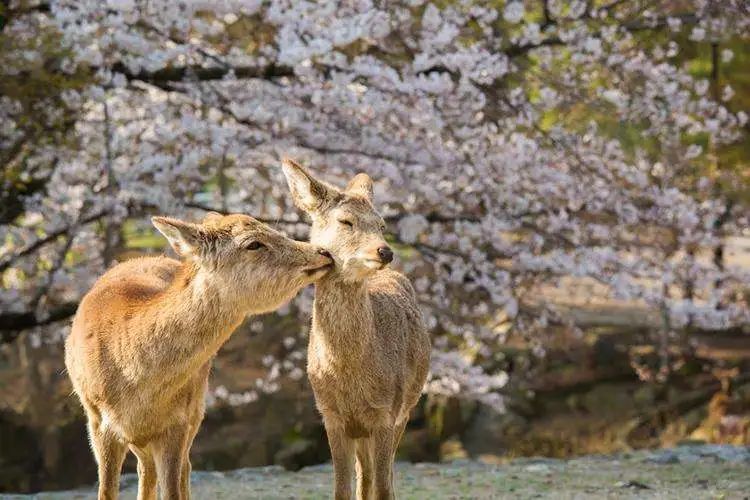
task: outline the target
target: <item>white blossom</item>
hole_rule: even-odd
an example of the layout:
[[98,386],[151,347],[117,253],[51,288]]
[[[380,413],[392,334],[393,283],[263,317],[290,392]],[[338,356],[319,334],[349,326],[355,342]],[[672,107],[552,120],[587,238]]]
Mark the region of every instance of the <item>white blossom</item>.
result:
[[[13,223],[0,226],[0,264],[5,264],[0,309],[17,313],[32,310],[38,290],[47,289],[47,304],[75,303],[109,265],[102,227],[117,227],[140,236],[151,234],[148,215],[161,213],[199,220],[207,207],[248,213],[268,220],[294,237],[305,238],[309,229],[291,201],[278,166],[278,156],[295,156],[325,179],[343,186],[356,171],[367,171],[375,181],[375,205],[389,222],[400,264],[413,283],[435,350],[428,392],[477,398],[500,409],[508,375],[493,363],[507,330],[533,340],[551,322],[564,323],[551,303],[529,306],[561,278],[598,283],[606,300],[631,301],[668,312],[673,329],[689,324],[718,330],[750,323],[742,292],[750,281],[745,271],[718,267],[711,259],[680,259],[693,246],[708,254],[747,225],[747,214],[735,207],[720,230],[715,225],[726,205],[703,174],[685,176],[710,159],[702,147],[683,138],[699,136],[709,152],[744,137],[748,111],[739,109],[728,84],[717,103],[709,81],[680,66],[680,30],[689,26],[694,44],[727,41],[750,32],[750,20],[727,7],[713,13],[697,0],[645,11],[627,2],[607,10],[583,0],[547,2],[553,23],[539,24],[520,0],[510,0],[500,9],[479,3],[440,5],[417,1],[379,7],[369,2],[210,2],[61,0],[50,3],[50,13],[22,17],[5,26],[2,34],[30,44],[3,56],[9,79],[48,59],[34,44],[36,23],[60,32],[60,75],[91,74],[84,86],[64,91],[45,119],[68,114],[67,135],[25,145],[19,182],[44,181],[44,189],[24,197],[22,211]],[[266,372],[248,392],[217,387],[208,398],[215,403],[244,404],[303,376],[313,292],[306,290],[277,314],[298,316],[261,360]],[[0,95],[0,150],[9,151],[25,135],[22,101]],[[23,251],[56,233],[72,235],[70,255],[55,272],[47,273],[63,247],[62,235],[27,255]],[[622,132],[627,125],[649,140],[649,148],[633,148]],[[239,39],[233,35],[245,15],[262,28]],[[660,30],[659,42],[646,43],[630,30]],[[45,336],[58,339],[67,332],[62,323],[44,327]],[[691,300],[664,291],[689,285],[697,292]],[[249,332],[260,333],[268,322],[250,319]],[[734,53],[723,47],[720,60],[729,64]],[[571,124],[561,117],[573,108],[578,116]],[[546,355],[542,341],[533,344],[532,353]]]
[[524,7],[523,2],[514,0],[510,0],[506,5],[503,11],[503,16],[505,20],[511,23],[519,23],[523,19],[524,13]]

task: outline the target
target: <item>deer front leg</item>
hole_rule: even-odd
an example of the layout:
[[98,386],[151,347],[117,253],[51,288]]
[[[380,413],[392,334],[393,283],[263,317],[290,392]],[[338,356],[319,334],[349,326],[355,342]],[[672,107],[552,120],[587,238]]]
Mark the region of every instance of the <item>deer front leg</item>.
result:
[[184,458],[182,466],[180,486],[183,500],[190,500],[190,477],[192,469],[191,463],[189,458],[186,452],[186,456]]
[[372,461],[371,439],[366,438],[361,438],[356,441],[355,447],[356,451],[356,496],[357,500],[367,500],[372,498],[373,470]]
[[335,495],[335,500],[351,500],[351,484],[354,466],[354,441],[346,435],[342,426],[326,422],[325,425],[332,457],[334,471]]
[[197,416],[195,421],[191,422],[187,443],[185,447],[183,459],[183,466],[181,474],[181,488],[184,500],[190,500],[190,479],[192,468],[189,455],[194,439],[199,429],[202,418],[202,413],[198,416]]
[[182,460],[181,483],[181,491],[184,500],[190,500],[190,479],[192,468],[189,454],[194,440],[200,428],[205,412],[205,404],[206,394],[208,390],[208,377],[210,370],[211,362],[206,362],[194,379],[193,389],[190,395],[189,412],[189,422],[186,431],[186,443]]
[[150,450],[131,445],[130,449],[136,456],[138,460],[137,470],[138,478],[138,489],[137,500],[157,500],[156,492],[157,482],[156,466]]
[[158,440],[153,443],[154,456],[161,498],[173,500],[185,500],[182,480],[184,469],[185,450],[187,446],[188,430],[185,426],[174,426],[165,432]]
[[91,444],[98,466],[98,500],[117,500],[119,493],[119,484],[121,469],[127,450],[126,445],[107,429],[103,428],[98,420],[89,418],[88,427]]
[[372,442],[375,489],[375,498],[379,500],[392,500],[394,497],[392,474],[394,455],[394,440],[395,430],[391,427],[380,427],[373,433],[371,438]]

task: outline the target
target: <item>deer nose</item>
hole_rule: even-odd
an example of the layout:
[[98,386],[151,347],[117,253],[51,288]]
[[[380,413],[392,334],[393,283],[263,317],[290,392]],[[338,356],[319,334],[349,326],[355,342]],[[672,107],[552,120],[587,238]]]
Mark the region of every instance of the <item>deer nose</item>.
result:
[[324,249],[318,249],[317,252],[319,254],[330,259],[332,262],[333,260],[333,258],[329,251],[328,251]]
[[382,246],[384,247],[379,247],[377,251],[378,255],[382,261],[386,264],[392,262],[393,258],[393,253],[391,249],[387,246]]

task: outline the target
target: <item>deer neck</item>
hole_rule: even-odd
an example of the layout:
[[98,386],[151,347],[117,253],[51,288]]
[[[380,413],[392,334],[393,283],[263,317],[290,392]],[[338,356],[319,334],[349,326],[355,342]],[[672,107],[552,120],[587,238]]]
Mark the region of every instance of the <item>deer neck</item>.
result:
[[156,330],[160,340],[173,349],[171,358],[177,365],[194,362],[201,365],[214,355],[244,318],[247,312],[235,295],[226,292],[226,287],[209,272],[186,261],[178,272],[170,287],[166,291],[152,306],[158,324]]
[[346,281],[335,275],[330,275],[321,279],[315,286],[315,296],[313,316],[313,327],[311,335],[320,337],[333,352],[338,350],[349,356],[356,355],[359,348],[364,348],[374,329],[373,309],[365,281]]

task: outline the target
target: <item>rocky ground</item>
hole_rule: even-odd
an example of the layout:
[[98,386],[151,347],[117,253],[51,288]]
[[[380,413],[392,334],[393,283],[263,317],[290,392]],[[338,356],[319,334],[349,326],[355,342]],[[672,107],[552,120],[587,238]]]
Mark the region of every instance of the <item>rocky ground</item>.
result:
[[[750,448],[714,445],[699,445],[652,451],[643,451],[607,456],[591,456],[567,460],[541,459],[522,459],[501,465],[464,461],[441,464],[397,464],[397,496],[406,499],[474,498],[584,498],[737,499],[750,498]],[[307,467],[299,472],[288,472],[279,467],[252,468],[223,472],[194,472],[192,479],[193,497],[199,499],[329,498],[332,481],[331,465]],[[89,488],[72,491],[43,493],[32,496],[41,499],[95,499],[94,489]],[[133,475],[124,475],[122,483],[124,499],[135,499],[136,479]],[[0,495],[2,499],[26,499],[33,497],[20,495]]]

